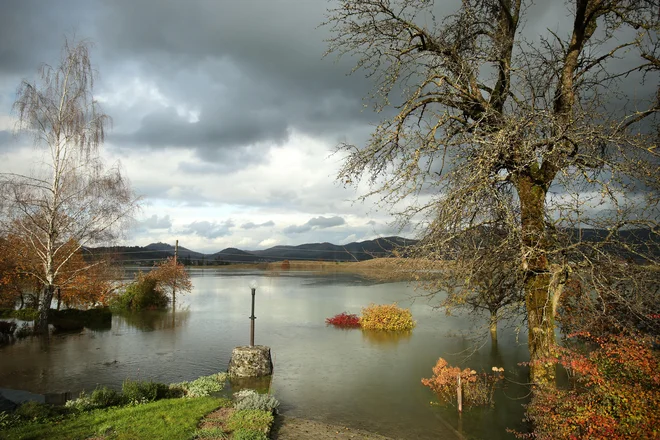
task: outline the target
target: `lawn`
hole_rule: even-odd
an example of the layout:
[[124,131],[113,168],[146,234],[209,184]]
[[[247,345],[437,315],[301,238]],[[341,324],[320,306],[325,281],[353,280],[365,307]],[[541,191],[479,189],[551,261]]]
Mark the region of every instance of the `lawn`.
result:
[[168,399],[140,405],[96,410],[75,416],[70,416],[58,421],[31,422],[0,433],[0,438],[9,440],[18,439],[33,439],[68,440],[98,438],[105,438],[115,440],[139,440],[176,439],[187,440],[191,439],[201,418],[218,407],[230,404],[228,400],[211,397]]

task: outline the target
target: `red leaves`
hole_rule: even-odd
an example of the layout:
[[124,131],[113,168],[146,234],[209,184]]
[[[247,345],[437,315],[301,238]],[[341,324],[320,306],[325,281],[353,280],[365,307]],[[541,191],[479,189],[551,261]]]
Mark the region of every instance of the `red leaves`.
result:
[[331,325],[342,328],[356,328],[360,327],[360,319],[357,315],[353,314],[349,314],[346,312],[342,313],[334,316],[334,317],[326,319],[326,324]]
[[654,438],[658,436],[657,428],[660,424],[660,414],[657,409],[660,405],[660,365],[657,354],[652,351],[650,340],[646,338],[625,336],[594,337],[584,333],[579,336],[593,343],[592,350],[575,350],[563,347],[557,347],[558,356],[556,361],[575,376],[580,385],[568,390],[538,389],[527,411],[527,417],[535,426],[535,439],[605,439]]

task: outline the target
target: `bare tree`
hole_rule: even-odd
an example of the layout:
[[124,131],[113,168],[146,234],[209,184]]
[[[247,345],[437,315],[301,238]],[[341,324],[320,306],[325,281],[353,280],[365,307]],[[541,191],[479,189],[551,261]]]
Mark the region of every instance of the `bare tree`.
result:
[[[514,231],[508,231],[499,227],[485,226],[474,229],[452,241],[442,261],[434,261],[436,270],[442,273],[441,277],[427,277],[421,280],[426,296],[435,300],[437,292],[444,292],[437,307],[443,308],[449,313],[458,308],[470,311],[486,311],[489,316],[488,327],[493,345],[497,343],[497,323],[504,319],[518,317],[521,306],[524,302],[523,285],[524,281],[517,269],[520,265],[516,247],[512,246]],[[429,232],[418,246],[423,250],[428,243],[443,239]],[[413,266],[424,266],[428,260],[410,259],[403,264],[409,268]]]
[[[42,291],[37,331],[46,332],[48,328],[47,319],[59,273],[81,247],[114,239],[121,230],[121,222],[129,218],[137,207],[137,199],[117,166],[106,170],[99,153],[110,118],[102,112],[92,93],[95,75],[89,56],[91,44],[87,41],[73,42],[65,41],[59,66],[42,65],[37,82],[22,81],[13,107],[18,117],[17,131],[32,134],[37,146],[45,149],[43,167],[30,175],[2,173],[0,183],[4,200],[2,221],[4,228],[20,238],[35,254],[39,263],[31,275],[38,279],[42,286]],[[83,266],[78,271],[86,270],[89,266]]]
[[[329,11],[326,24],[333,29],[328,52],[357,58],[356,70],[361,69],[376,80],[373,97],[377,111],[394,108],[394,116],[385,119],[375,130],[366,146],[341,145],[339,151],[348,153],[338,178],[347,185],[368,176],[371,190],[365,197],[376,194],[392,203],[394,211],[402,200],[407,207],[398,211],[403,221],[418,219],[422,225],[419,255],[429,260],[445,259],[456,239],[479,227],[503,225],[511,233],[506,246],[517,248],[518,271],[523,280],[532,383],[551,386],[554,382],[554,366],[546,361],[555,342],[555,314],[565,283],[573,271],[595,271],[599,259],[620,260],[613,249],[624,250],[649,265],[657,264],[658,254],[621,238],[626,228],[643,228],[658,238],[658,140],[651,128],[659,109],[658,92],[647,98],[633,89],[641,83],[657,87],[659,6],[657,0],[571,0],[566,3],[574,21],[564,31],[558,22],[532,42],[524,39],[521,25],[532,2],[517,0],[463,0],[457,10],[438,21],[432,0],[340,0],[337,7]],[[600,228],[608,231],[603,240],[577,243],[571,229]]]

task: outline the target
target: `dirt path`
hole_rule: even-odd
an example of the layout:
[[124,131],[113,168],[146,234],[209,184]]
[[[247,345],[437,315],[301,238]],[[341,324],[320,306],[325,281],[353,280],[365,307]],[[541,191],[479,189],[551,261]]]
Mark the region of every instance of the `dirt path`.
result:
[[347,440],[351,439],[388,440],[394,440],[390,438],[360,430],[303,419],[300,419],[278,415],[276,419],[270,436],[272,440]]

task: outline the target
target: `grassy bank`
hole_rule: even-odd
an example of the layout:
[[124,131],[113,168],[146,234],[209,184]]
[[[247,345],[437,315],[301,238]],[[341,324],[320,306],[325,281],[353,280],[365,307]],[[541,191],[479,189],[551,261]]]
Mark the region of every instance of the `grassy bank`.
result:
[[204,415],[227,403],[228,400],[211,397],[202,397],[191,399],[183,398],[169,399],[133,406],[99,409],[78,415],[54,420],[29,422],[0,433],[0,438],[10,440],[17,439],[41,439],[64,440],[99,438],[109,438],[118,440],[141,439],[173,439],[190,440],[194,435],[197,425]]
[[234,394],[234,399],[220,398],[211,395],[222,390],[227,376],[224,372],[208,376],[203,376],[193,381],[167,385],[154,382],[126,380],[120,393],[104,386],[97,387],[91,394],[82,393],[77,399],[70,401],[63,407],[31,402],[24,403],[13,412],[0,412],[0,438],[9,440],[28,439],[111,439],[115,440],[142,439],[180,439],[185,440],[206,439],[265,440],[273,422],[273,414],[279,403],[272,395],[260,394],[253,390],[243,390]]

